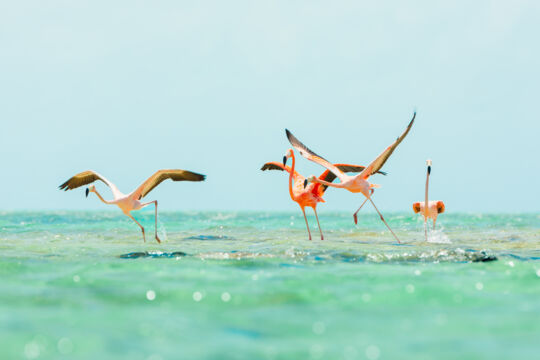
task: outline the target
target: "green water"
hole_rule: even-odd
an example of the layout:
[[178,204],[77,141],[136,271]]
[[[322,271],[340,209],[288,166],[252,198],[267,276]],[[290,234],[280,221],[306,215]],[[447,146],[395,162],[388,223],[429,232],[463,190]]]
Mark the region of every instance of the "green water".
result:
[[[404,243],[398,246],[375,214],[361,214],[358,226],[354,226],[351,214],[324,214],[320,216],[326,240],[321,243],[313,226],[314,241],[308,242],[301,213],[162,213],[158,228],[163,245],[153,241],[153,212],[139,212],[136,216],[147,228],[148,240],[144,244],[137,226],[118,212],[15,212],[0,213],[0,359],[469,359],[540,359],[540,216],[535,214],[507,215],[445,214],[438,219],[440,227],[425,244],[421,219],[408,214],[387,214],[387,219]],[[122,258],[121,254],[140,253],[138,257]]]

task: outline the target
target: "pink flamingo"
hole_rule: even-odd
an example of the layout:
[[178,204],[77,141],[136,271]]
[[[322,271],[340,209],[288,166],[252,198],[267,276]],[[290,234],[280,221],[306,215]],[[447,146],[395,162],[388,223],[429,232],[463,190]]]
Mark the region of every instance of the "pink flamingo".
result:
[[126,195],[119,191],[117,187],[103,176],[94,171],[90,170],[79,173],[75,175],[59,186],[59,189],[65,191],[74,189],[94,182],[100,180],[110,188],[113,195],[113,200],[107,201],[98,193],[94,185],[86,189],[86,197],[88,197],[89,192],[93,192],[103,203],[117,205],[125,215],[132,219],[141,229],[143,236],[145,242],[145,228],[131,215],[131,211],[138,210],[152,204],[155,204],[155,238],[158,243],[161,242],[157,234],[157,210],[158,204],[157,200],[144,203],[139,201],[144,197],[152,190],[162,182],[168,179],[175,181],[201,181],[205,180],[205,175],[200,174],[185,170],[177,169],[170,170],[159,170],[150,177],[132,192]]
[[408,134],[415,120],[416,112],[415,112],[405,131],[386,149],[359,174],[354,176],[349,176],[344,173],[338,168],[328,161],[315,153],[299,141],[290,131],[286,130],[289,141],[295,149],[297,149],[302,156],[324,167],[332,172],[339,178],[341,182],[336,184],[330,183],[312,176],[307,179],[309,183],[317,183],[336,188],[343,188],[353,193],[361,193],[367,198],[364,202],[353,216],[356,224],[357,220],[356,215],[368,199],[372,204],[383,222],[396,239],[399,244],[399,239],[390,227],[374,203],[371,197],[375,188],[381,187],[379,185],[369,183],[367,179],[381,169],[392,153]]
[[[279,170],[289,172],[289,193],[293,201],[297,202],[301,209],[304,217],[309,236],[309,240],[312,240],[310,230],[305,211],[306,206],[313,208],[317,220],[318,226],[320,232],[321,240],[324,240],[317,213],[316,207],[319,202],[325,202],[322,197],[328,186],[316,183],[314,184],[308,184],[306,179],[295,170],[295,158],[293,150],[289,149],[283,159],[283,164],[276,162],[271,162],[265,163],[260,170]],[[364,170],[364,166],[344,164],[333,164],[343,172],[360,172]],[[330,183],[337,177],[331,172],[327,170],[318,177],[320,179]],[[292,158],[292,168],[286,165],[288,158]],[[384,171],[378,173],[385,175]]]
[[428,240],[427,233],[427,219],[431,218],[433,222],[433,229],[435,229],[436,222],[438,215],[445,211],[445,206],[443,201],[428,201],[429,177],[430,177],[432,161],[428,159],[426,162],[427,164],[427,173],[425,191],[425,202],[417,202],[413,203],[413,210],[416,214],[421,212],[424,219],[424,226],[426,242]]

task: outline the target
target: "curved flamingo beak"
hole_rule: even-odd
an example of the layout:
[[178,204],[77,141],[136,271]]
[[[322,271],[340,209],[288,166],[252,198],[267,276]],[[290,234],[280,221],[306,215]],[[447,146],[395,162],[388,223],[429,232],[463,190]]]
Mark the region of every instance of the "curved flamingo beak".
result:
[[428,174],[428,176],[431,172],[431,166],[428,166],[427,170]]
[[305,189],[308,183],[308,181],[306,178],[304,181],[304,187]]
[[88,197],[89,192],[89,188],[86,188],[85,195],[86,193],[86,197]]
[[287,160],[287,156],[283,156],[283,164],[285,167]]

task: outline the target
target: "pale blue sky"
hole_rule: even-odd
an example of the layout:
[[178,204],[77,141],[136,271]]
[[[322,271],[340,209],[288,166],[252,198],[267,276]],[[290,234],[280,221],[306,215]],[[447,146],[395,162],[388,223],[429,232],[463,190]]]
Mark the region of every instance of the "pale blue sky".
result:
[[[433,158],[432,198],[444,200],[449,211],[538,211],[540,166],[538,160],[540,77],[540,2],[536,1],[331,1],[0,1],[0,144],[2,168],[0,209],[109,209],[94,197],[85,200],[83,188],[63,194],[56,187],[75,173],[88,169],[99,171],[128,193],[159,168],[182,168],[207,174],[206,183],[162,183],[147,199],[158,199],[163,210],[298,210],[289,198],[285,173],[258,171],[264,161],[279,161],[289,146],[283,131],[287,127],[308,146],[332,162],[367,164],[402,132],[416,108],[418,122],[384,167],[390,176],[371,178],[384,187],[376,192],[376,202],[382,211],[411,210],[411,203],[422,199],[426,158]],[[342,210],[353,212],[363,199],[362,195],[331,189],[319,211]],[[319,174],[323,169],[299,157],[298,170],[305,175]],[[100,186],[107,199],[111,194]]]

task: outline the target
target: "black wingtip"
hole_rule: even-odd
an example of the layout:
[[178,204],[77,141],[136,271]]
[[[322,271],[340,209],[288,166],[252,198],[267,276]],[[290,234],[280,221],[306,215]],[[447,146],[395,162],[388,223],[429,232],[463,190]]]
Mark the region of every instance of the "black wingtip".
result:
[[292,141],[291,138],[292,136],[294,139],[294,135],[292,135],[292,133],[287,129],[285,129],[286,135],[290,142]]

